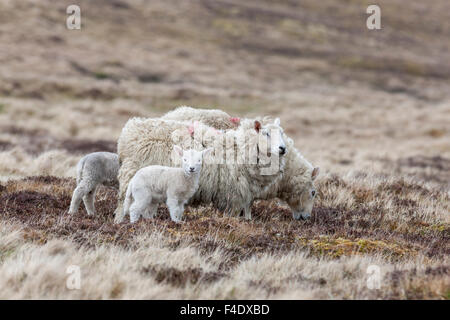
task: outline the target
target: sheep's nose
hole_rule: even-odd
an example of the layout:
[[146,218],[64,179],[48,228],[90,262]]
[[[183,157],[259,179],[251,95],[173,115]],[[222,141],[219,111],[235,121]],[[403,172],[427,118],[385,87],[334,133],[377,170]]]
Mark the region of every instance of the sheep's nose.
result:
[[283,153],[284,155],[286,151],[286,147],[282,146],[279,147],[280,152],[279,153],[283,155]]
[[190,169],[190,172],[194,172],[195,170],[195,168],[193,167],[188,168]]

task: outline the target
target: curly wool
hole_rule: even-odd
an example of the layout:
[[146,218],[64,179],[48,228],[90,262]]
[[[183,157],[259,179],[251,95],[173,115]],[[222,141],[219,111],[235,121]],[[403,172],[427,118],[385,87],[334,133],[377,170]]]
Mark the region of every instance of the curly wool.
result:
[[238,127],[240,123],[240,118],[232,117],[225,112],[221,110],[215,109],[198,109],[187,106],[180,106],[173,110],[160,117],[160,119],[167,120],[188,121],[192,122],[197,121],[214,128],[219,130],[223,130],[234,129]]

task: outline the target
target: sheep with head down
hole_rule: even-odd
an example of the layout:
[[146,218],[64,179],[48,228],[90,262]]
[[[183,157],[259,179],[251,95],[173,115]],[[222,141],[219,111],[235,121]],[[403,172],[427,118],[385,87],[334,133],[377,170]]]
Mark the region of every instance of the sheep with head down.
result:
[[[184,122],[168,120],[139,118],[132,118],[125,125],[119,138],[118,145],[118,152],[121,165],[118,177],[120,186],[118,204],[115,214],[115,221],[120,223],[123,219],[123,203],[128,183],[137,171],[143,167],[151,165],[177,166],[176,157],[172,157],[173,144],[186,149],[202,150],[206,148],[214,148],[214,154],[205,158],[199,181],[199,187],[189,203],[213,204],[216,209],[236,215],[243,212],[246,219],[251,219],[251,206],[254,199],[261,197],[273,184],[281,180],[284,168],[286,148],[278,122],[263,125],[258,121],[247,120],[245,124],[235,129],[225,130],[218,130],[198,122]],[[272,131],[276,132],[271,136]]]
[[[274,183],[257,199],[266,199],[279,198],[288,204],[292,211],[293,218],[297,220],[310,218],[316,194],[316,190],[314,182],[319,173],[319,168],[314,166],[307,160],[302,155],[295,147],[293,140],[288,137],[283,132],[283,137],[286,143],[287,152],[283,178]],[[219,130],[223,130],[235,128],[235,121],[233,117],[223,111],[213,109],[209,110],[205,109],[198,109],[184,106],[175,109],[161,117],[161,119],[169,120],[188,121],[199,121],[208,124]],[[241,126],[246,125],[252,121],[249,119],[240,119]],[[263,124],[269,120],[267,118],[262,120]]]

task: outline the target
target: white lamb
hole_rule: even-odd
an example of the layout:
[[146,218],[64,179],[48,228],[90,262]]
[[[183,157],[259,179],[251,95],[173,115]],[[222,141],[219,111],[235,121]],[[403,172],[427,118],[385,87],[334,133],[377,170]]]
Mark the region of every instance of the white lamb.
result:
[[94,202],[96,190],[99,184],[119,186],[117,178],[119,169],[119,160],[117,154],[108,152],[95,152],[85,156],[77,163],[77,186],[73,193],[70,207],[69,214],[73,214],[77,212],[82,198],[88,214],[89,215],[95,214],[95,209]]
[[[132,224],[137,221],[141,215],[145,218],[153,218],[156,214],[159,203],[165,202],[169,210],[172,221],[180,222],[184,211],[184,206],[196,192],[199,186],[199,179],[204,155],[208,154],[212,150],[211,148],[201,151],[192,150],[192,149],[186,151],[175,145],[174,149],[178,155],[182,157],[182,167],[180,168],[153,165],[138,170],[128,185],[124,205],[124,215],[130,214],[130,220]],[[134,202],[131,203],[134,198]]]

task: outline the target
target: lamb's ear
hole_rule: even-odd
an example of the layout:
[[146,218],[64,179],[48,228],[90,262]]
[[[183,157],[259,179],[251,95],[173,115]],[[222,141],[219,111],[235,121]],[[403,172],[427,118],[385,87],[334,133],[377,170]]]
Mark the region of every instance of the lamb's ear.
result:
[[213,150],[213,148],[210,148],[203,150],[203,156],[209,155]]
[[180,157],[183,156],[183,149],[177,145],[174,145],[173,149],[175,150]]
[[312,172],[311,176],[312,180],[315,180],[316,179],[318,175],[320,170],[319,167],[315,167]]
[[257,120],[255,120],[254,125],[255,130],[258,132],[260,131],[261,127],[261,123]]
[[279,126],[280,126],[280,118],[276,118],[274,122],[274,125]]

